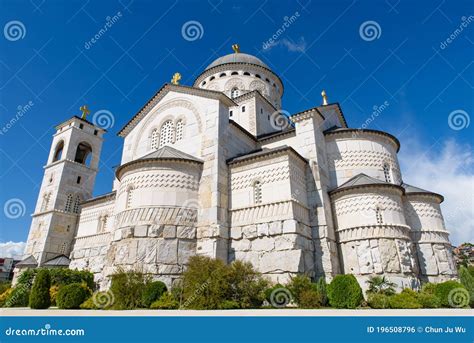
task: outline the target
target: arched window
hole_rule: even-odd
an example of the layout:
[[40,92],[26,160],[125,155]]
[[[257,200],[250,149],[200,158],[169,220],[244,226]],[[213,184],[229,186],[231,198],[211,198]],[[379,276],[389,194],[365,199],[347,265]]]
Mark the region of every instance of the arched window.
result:
[[213,77],[210,77],[209,81],[211,81],[215,79],[215,76],[211,76]]
[[382,213],[380,207],[376,207],[376,220],[378,225],[379,225],[383,224],[383,220]]
[[133,187],[129,187],[127,191],[126,204],[126,208],[130,208],[132,204],[133,196],[133,191],[134,191]]
[[203,87],[206,83],[206,81],[203,81],[202,84]]
[[72,206],[73,196],[72,194],[68,194],[66,199],[65,210],[67,212],[71,212]]
[[270,83],[270,80],[267,78],[264,80],[268,83]]
[[159,145],[159,132],[157,128],[156,128],[152,131],[151,138],[151,148],[154,149],[158,149]]
[[222,73],[218,76],[221,77],[225,77],[226,75],[226,73]]
[[255,181],[253,187],[254,203],[256,204],[260,204],[262,201],[262,189],[261,182],[259,181]]
[[235,71],[230,74],[232,75],[238,75],[238,73],[239,72]]
[[167,144],[172,143],[170,144],[174,143],[174,126],[172,121],[168,119],[162,126],[160,131],[160,135],[159,146],[160,148]]
[[60,160],[62,157],[62,155],[64,147],[64,141],[61,141],[57,144],[53,158],[53,162]]
[[261,79],[261,76],[258,74],[256,74],[255,77]]
[[59,254],[64,255],[66,255],[68,245],[67,242],[63,242],[60,247],[59,250]]
[[243,75],[248,76],[250,76],[250,73],[248,72],[244,72]]
[[235,98],[239,96],[240,94],[240,92],[238,88],[234,87],[233,89],[232,87],[231,94],[231,98]]
[[80,195],[76,195],[74,199],[73,208],[73,212],[77,214],[79,213],[80,207],[81,198]]
[[92,155],[92,147],[87,143],[83,142],[78,145],[78,146],[76,150],[75,161],[75,162],[87,165],[91,164],[90,163],[90,159]]
[[49,203],[51,194],[49,193],[45,194],[44,193],[41,209],[42,213],[43,212],[48,210]]
[[99,218],[97,233],[102,233],[106,231],[106,230],[108,215],[104,215],[100,217]]
[[184,121],[180,119],[180,120],[177,121],[176,126],[176,141],[182,140],[184,137]]
[[391,183],[391,173],[389,164],[385,163],[383,166],[383,171],[385,179],[386,182]]

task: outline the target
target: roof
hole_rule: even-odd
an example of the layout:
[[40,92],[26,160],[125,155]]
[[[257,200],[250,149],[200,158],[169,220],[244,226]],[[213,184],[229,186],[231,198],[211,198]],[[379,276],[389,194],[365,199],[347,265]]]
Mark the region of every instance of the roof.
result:
[[116,191],[114,191],[94,197],[88,199],[82,202],[81,201],[81,205],[103,200],[111,200],[115,199],[116,193]]
[[253,64],[258,65],[265,68],[270,69],[265,63],[258,58],[252,55],[238,52],[240,53],[233,53],[220,57],[215,60],[210,64],[209,64],[205,70],[221,65],[231,63],[242,63]]
[[401,186],[383,181],[374,178],[367,175],[363,173],[360,173],[347,181],[338,187],[328,193],[333,194],[343,190],[348,190],[354,188],[364,187],[371,186],[375,186],[392,187],[397,188],[404,192],[404,190]]
[[70,259],[64,255],[61,255],[47,261],[42,265],[46,266],[69,266],[70,262]]
[[166,83],[150,98],[147,102],[123,127],[118,133],[117,136],[126,137],[129,132],[148,114],[151,109],[155,106],[171,91],[180,93],[191,94],[212,99],[220,100],[230,107],[238,105],[234,101],[221,92],[193,87]]
[[250,153],[232,158],[227,160],[227,164],[233,164],[245,161],[270,155],[288,151],[293,153],[303,161],[307,163],[307,160],[297,152],[293,148],[289,146],[284,145],[279,147],[269,149],[265,148],[250,152]]
[[334,126],[324,131],[324,135],[330,135],[344,133],[366,133],[380,135],[384,136],[392,140],[396,147],[396,149],[397,153],[400,149],[400,143],[398,139],[394,136],[388,133],[382,131],[370,129],[343,128],[342,128]]
[[431,195],[436,197],[440,199],[440,203],[444,201],[444,197],[442,195],[417,187],[404,183],[400,184],[404,189],[406,194],[409,195]]
[[118,180],[120,180],[120,172],[125,168],[141,162],[152,161],[186,161],[194,163],[202,164],[203,160],[200,159],[169,146],[164,146],[164,147],[150,153],[137,159],[131,161],[119,166],[116,170],[115,174]]
[[37,267],[38,265],[38,264],[35,258],[31,255],[16,264],[16,266],[25,267]]
[[88,124],[99,130],[106,132],[107,132],[107,130],[99,126],[98,126],[91,122],[86,119],[84,119],[81,117],[75,115],[73,116],[67,120],[55,126],[56,129],[58,129],[64,126],[65,126],[75,119]]

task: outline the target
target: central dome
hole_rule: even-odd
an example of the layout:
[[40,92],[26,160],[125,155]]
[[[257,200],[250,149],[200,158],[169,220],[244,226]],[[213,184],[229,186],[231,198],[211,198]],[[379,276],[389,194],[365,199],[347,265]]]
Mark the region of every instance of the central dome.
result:
[[218,58],[211,63],[205,70],[207,70],[217,66],[226,64],[231,63],[244,63],[257,65],[265,68],[270,69],[265,63],[255,56],[238,52],[240,53],[232,53]]

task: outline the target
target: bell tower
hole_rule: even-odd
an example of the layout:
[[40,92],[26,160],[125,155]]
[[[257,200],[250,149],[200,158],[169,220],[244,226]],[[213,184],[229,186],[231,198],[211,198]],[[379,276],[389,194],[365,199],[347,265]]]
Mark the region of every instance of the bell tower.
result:
[[80,203],[92,196],[95,179],[98,169],[99,159],[105,130],[88,121],[86,117],[88,111],[86,106],[80,108],[83,112],[82,118],[75,116],[57,126],[48,159],[44,169],[44,175],[37,202],[33,215],[26,248],[24,258],[34,262],[39,266],[56,257],[62,255],[69,256],[77,225],[80,209]]

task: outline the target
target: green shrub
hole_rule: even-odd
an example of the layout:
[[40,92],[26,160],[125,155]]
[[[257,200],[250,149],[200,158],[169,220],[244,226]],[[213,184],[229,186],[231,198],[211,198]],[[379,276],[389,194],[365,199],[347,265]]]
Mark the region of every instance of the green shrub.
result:
[[27,269],[21,273],[18,278],[16,286],[23,285],[27,285],[29,289],[32,286],[34,278],[39,270],[40,269]]
[[369,293],[367,298],[367,302],[370,307],[374,309],[386,309],[390,307],[390,296],[384,294],[378,293]]
[[149,283],[149,277],[142,272],[134,271],[125,271],[121,268],[119,268],[116,273],[112,275],[111,279],[112,279],[110,290],[114,296],[114,301],[113,308],[119,310],[128,310],[143,307],[142,300],[142,296],[147,284]]
[[423,308],[439,308],[441,304],[440,300],[436,295],[428,293],[421,292],[417,294],[416,298]]
[[30,287],[26,284],[17,284],[8,295],[4,305],[4,307],[27,307],[29,304]]
[[177,309],[179,308],[179,304],[177,300],[175,298],[170,292],[166,292],[156,301],[151,304],[150,308],[153,309],[162,309],[164,310]]
[[390,296],[389,299],[390,308],[395,309],[415,309],[422,308],[422,305],[418,302],[416,293],[410,289],[404,289],[401,293]]
[[233,309],[237,309],[241,308],[240,305],[237,301],[231,300],[225,300],[219,305],[219,309],[229,309],[227,310]]
[[435,295],[440,299],[441,305],[441,306],[446,307],[451,307],[449,296],[450,292],[456,289],[465,289],[465,287],[460,283],[456,281],[450,280],[436,285]]
[[395,290],[396,284],[392,282],[391,282],[384,276],[373,276],[367,281],[366,282],[368,285],[367,294],[375,293],[378,294],[392,295],[395,294]]
[[192,256],[189,260],[187,269],[183,274],[183,291],[184,301],[181,306],[186,309],[217,309],[221,303],[225,300],[229,293],[229,287],[227,275],[228,271],[223,261],[203,256]]
[[[270,303],[271,303],[271,296],[274,291],[278,289],[282,289],[282,288],[286,289],[286,287],[278,283],[278,284],[273,285],[275,286],[267,287],[267,288],[264,292],[266,301]],[[289,290],[288,291],[289,293]]]
[[355,308],[360,305],[363,299],[362,289],[354,276],[350,274],[345,275],[339,275],[335,276],[331,282],[328,287],[328,294],[329,302],[332,307],[339,308]]
[[58,293],[60,286],[56,285],[52,286],[51,286],[49,291],[50,295],[51,302],[51,306],[55,306],[57,305],[56,302],[57,293]]
[[9,281],[4,281],[0,282],[0,294],[4,293],[6,290],[11,288],[11,282]]
[[60,309],[79,309],[81,304],[91,295],[87,288],[84,284],[76,283],[71,284],[62,286],[59,290],[57,296],[56,300],[57,304]]
[[49,270],[51,278],[51,285],[55,286],[61,286],[70,284],[75,283],[85,283],[92,292],[95,288],[94,277],[92,272],[86,271],[73,270],[66,268],[53,268]]
[[315,286],[311,289],[305,290],[300,293],[299,296],[299,300],[298,307],[308,309],[320,308],[322,306],[322,302],[320,293],[317,290]]
[[325,278],[326,277],[320,277],[315,284],[315,286],[314,286],[316,290],[319,294],[322,307],[323,306],[327,306],[329,302],[328,300],[327,291],[327,284]]
[[92,310],[99,309],[96,305],[94,301],[93,297],[89,297],[88,299],[83,302],[80,306],[80,309],[87,309]]
[[147,308],[149,308],[153,302],[154,302],[160,298],[166,291],[167,293],[167,288],[165,284],[163,282],[159,281],[153,281],[155,282],[151,282],[146,285],[142,295],[142,305]]
[[434,283],[431,283],[429,282],[422,285],[422,287],[421,292],[427,294],[433,294],[433,296],[436,292],[436,286],[438,286]]
[[469,293],[470,299],[470,306],[474,308],[474,277],[469,271],[467,267],[461,266],[459,270],[459,276],[461,284],[466,288]]
[[[238,308],[246,309],[247,308],[256,308],[260,307],[265,299],[265,290],[269,283],[256,271],[250,263],[239,261],[233,261],[227,268],[226,279],[229,287],[227,289],[229,293],[226,297],[225,301],[232,301],[238,304]],[[220,306],[222,309],[222,304]]]
[[39,271],[35,278],[34,283],[31,290],[29,298],[29,306],[33,309],[45,309],[49,308],[51,304],[50,292],[50,287],[51,283],[49,271],[45,269]]
[[13,290],[12,288],[9,288],[5,290],[0,294],[0,307],[5,307],[5,304],[8,297],[9,297]]
[[298,276],[291,277],[291,279],[289,283],[288,283],[286,287],[291,293],[293,297],[295,302],[300,305],[300,298],[302,293],[306,291],[309,291],[313,289],[313,284],[311,283],[311,279],[306,275],[296,275]]

